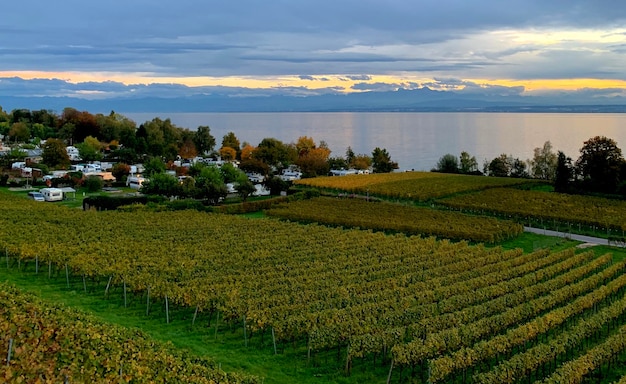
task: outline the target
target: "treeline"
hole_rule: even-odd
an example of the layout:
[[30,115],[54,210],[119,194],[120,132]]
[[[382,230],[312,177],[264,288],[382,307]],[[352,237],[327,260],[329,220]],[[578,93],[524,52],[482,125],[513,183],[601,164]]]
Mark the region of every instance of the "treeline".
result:
[[[158,158],[169,164],[178,159],[193,159],[198,156],[220,158],[226,161],[240,161],[240,168],[246,171],[266,175],[285,169],[293,165],[298,167],[306,178],[328,174],[331,169],[351,168],[360,169],[371,169],[375,172],[390,172],[398,167],[385,148],[375,148],[371,154],[355,154],[349,147],[344,156],[330,157],[331,152],[325,142],[316,143],[311,137],[302,136],[294,143],[285,143],[274,138],[265,138],[256,146],[242,141],[232,132],[227,133],[219,146],[208,125],[199,126],[194,130],[177,126],[168,119],[154,118],[137,126],[133,120],[113,111],[109,115],[91,113],[66,107],[60,115],[48,110],[31,111],[23,108],[5,113],[0,106],[0,133],[4,138],[5,144],[14,144],[14,149],[4,156],[5,164],[25,157],[24,149],[33,149],[43,141],[56,148],[72,145],[77,147],[82,161],[105,160],[130,164],[146,161],[151,158]],[[44,158],[43,162],[47,167],[61,168],[70,164],[71,159],[58,150],[53,152],[54,156]]]
[[542,148],[535,148],[533,158],[525,161],[503,153],[490,161],[485,161],[481,172],[475,157],[466,152],[462,152],[458,159],[454,154],[447,154],[441,157],[433,171],[446,173],[479,174],[499,177],[534,178],[551,181],[558,192],[615,194],[626,196],[626,163],[621,150],[613,139],[602,136],[595,136],[584,142],[580,150],[580,157],[575,161],[560,151],[555,152],[550,142],[545,142]]

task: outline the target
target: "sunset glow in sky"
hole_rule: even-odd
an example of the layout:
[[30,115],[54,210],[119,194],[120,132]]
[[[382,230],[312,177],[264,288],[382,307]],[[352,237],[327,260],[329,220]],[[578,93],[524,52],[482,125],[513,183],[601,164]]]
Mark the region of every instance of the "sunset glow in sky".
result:
[[[155,2],[147,0],[95,2],[87,4],[78,0],[65,0],[61,3],[42,0],[24,0],[4,4],[0,27],[0,94],[55,95],[120,94],[120,89],[112,91],[106,83],[115,82],[132,92],[132,85],[178,84],[190,87],[217,87],[283,90],[289,94],[313,94],[428,88],[444,90],[490,87],[520,94],[588,89],[608,90],[607,94],[626,95],[626,9],[609,0],[586,1],[580,0],[530,1],[466,0],[412,1],[408,0],[272,1],[246,0],[230,2],[181,0]],[[27,90],[16,86],[12,78],[31,80],[33,89]],[[74,84],[89,83],[84,89],[63,89],[63,82]],[[61,80],[52,87],[38,88],[44,79]]]

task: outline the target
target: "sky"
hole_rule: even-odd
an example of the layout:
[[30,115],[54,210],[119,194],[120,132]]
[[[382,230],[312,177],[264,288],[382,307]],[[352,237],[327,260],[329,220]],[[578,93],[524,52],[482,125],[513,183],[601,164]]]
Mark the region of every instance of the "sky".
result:
[[87,98],[103,98],[137,94],[148,95],[224,92],[240,95],[277,94],[306,95],[422,88],[471,92],[489,92],[527,95],[566,92],[594,92],[599,95],[626,96],[626,8],[620,0],[337,0],[240,0],[234,1],[194,0],[118,0],[96,1],[74,0],[22,0],[6,2],[0,6],[0,96],[75,96]]

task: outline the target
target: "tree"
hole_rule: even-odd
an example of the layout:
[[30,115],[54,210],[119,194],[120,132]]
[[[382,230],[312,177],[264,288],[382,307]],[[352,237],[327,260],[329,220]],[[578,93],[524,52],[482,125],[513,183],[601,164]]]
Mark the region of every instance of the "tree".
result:
[[70,165],[70,161],[69,156],[67,152],[65,144],[59,139],[48,139],[44,145],[42,149],[42,155],[43,163],[47,165],[52,168],[66,168]]
[[214,205],[218,204],[220,200],[226,197],[227,193],[227,189],[219,169],[214,166],[206,166],[201,169],[200,174],[195,179],[195,190],[196,194],[194,197],[201,199],[205,199],[210,204]]
[[122,163],[118,163],[112,166],[112,174],[116,179],[118,182],[122,182],[130,173],[131,168],[128,164]]
[[534,156],[530,163],[532,176],[539,179],[548,180],[554,180],[556,171],[557,161],[557,154],[553,152],[551,142],[546,140],[542,148],[538,147],[534,149]]
[[253,173],[257,173],[265,176],[269,175],[270,167],[266,163],[261,160],[253,158],[249,158],[247,159],[242,159],[241,163],[239,167],[242,171]]
[[387,173],[391,172],[395,169],[398,169],[398,164],[392,161],[389,154],[386,149],[382,149],[376,146],[372,154],[372,159],[373,169],[374,173]]
[[97,176],[93,175],[95,176],[90,176],[85,179],[84,183],[84,187],[90,192],[96,192],[102,190],[103,186],[103,180],[101,177]]
[[197,152],[196,147],[192,140],[193,139],[189,139],[185,140],[180,148],[179,155],[184,159],[192,159],[196,157],[198,153]]
[[345,161],[347,160],[342,157],[330,157],[328,160],[328,168],[331,169],[337,169],[337,170],[341,169],[345,169],[348,167],[348,163]]
[[233,132],[229,132],[223,137],[222,144],[222,148],[227,147],[231,148],[235,150],[235,157],[232,159],[241,159],[241,153],[240,142]]
[[437,163],[435,171],[445,173],[459,173],[460,168],[459,167],[459,162],[456,156],[451,154],[446,154],[441,157]]
[[155,173],[150,176],[150,178],[143,183],[140,191],[145,194],[167,196],[167,197],[180,196],[182,195],[182,189],[177,177],[165,173]]
[[278,170],[286,167],[294,161],[297,157],[295,147],[290,147],[281,141],[274,138],[264,138],[254,151],[253,153],[253,157],[264,162],[266,164],[271,167],[276,167]]
[[144,165],[144,172],[150,179],[155,174],[161,173],[165,172],[166,169],[165,164],[162,160],[157,157],[151,157]]
[[462,151],[460,157],[460,167],[459,172],[465,174],[480,174],[478,168],[478,164],[476,158],[465,151]]
[[286,191],[290,188],[290,183],[284,180],[278,176],[274,176],[267,178],[263,184],[266,188],[270,190],[270,195],[280,195],[281,191]]
[[583,187],[590,190],[609,193],[615,192],[620,181],[620,171],[624,160],[621,150],[613,139],[602,136],[596,136],[586,141],[580,151],[581,155],[576,163],[576,167],[582,179]]
[[348,165],[352,164],[354,160],[355,156],[355,154],[351,147],[349,146],[346,151],[346,155],[345,159]]
[[231,163],[225,163],[220,169],[221,175],[222,173],[222,178],[224,183],[233,183],[240,179],[242,175],[246,177],[245,173],[236,167]]
[[102,159],[102,154],[101,152],[102,146],[98,139],[91,136],[87,136],[83,142],[76,145],[79,152],[79,156],[85,161],[97,161]]
[[567,192],[569,189],[569,184],[573,178],[574,172],[572,163],[572,159],[566,156],[562,151],[558,151],[557,156],[557,164],[555,169],[554,188],[556,192]]
[[11,168],[11,164],[14,162],[23,161],[27,156],[27,152],[19,148],[15,147],[3,155],[0,155],[1,162],[0,167],[2,166],[7,168]]
[[511,163],[508,156],[505,154],[501,154],[500,156],[493,159],[488,165],[488,172],[489,176],[500,177],[509,177],[511,170]]
[[253,153],[256,148],[248,144],[243,147],[241,151],[241,160],[248,160],[251,158],[252,158]]
[[17,122],[12,124],[8,133],[10,140],[17,142],[28,142],[30,139],[31,133],[27,123],[23,122]]
[[199,126],[196,131],[193,140],[197,150],[199,154],[203,155],[208,153],[213,150],[216,144],[215,138],[211,135],[209,126]]
[[320,147],[311,149],[299,157],[296,163],[303,173],[304,177],[314,177],[328,174],[330,169],[329,167],[328,160],[330,153],[329,149]]
[[86,111],[81,112],[73,108],[67,108],[64,109],[60,119],[60,123],[63,128],[67,128],[64,132],[65,138],[69,139],[74,143],[83,142],[86,137],[91,136],[98,138],[100,137],[100,127],[97,122],[95,116]]
[[237,156],[237,152],[234,148],[226,146],[224,146],[219,150],[220,156],[224,161],[230,161],[235,160]]
[[369,169],[372,165],[372,159],[370,156],[363,154],[359,154],[352,157],[352,161],[349,164],[350,167],[359,170],[364,170]]
[[244,202],[246,201],[249,196],[253,194],[256,190],[255,186],[242,171],[239,175],[235,181],[237,193]]
[[519,178],[526,178],[529,176],[527,171],[526,170],[527,166],[526,163],[518,158],[514,158],[516,159],[512,159],[512,162],[510,168],[510,177]]
[[296,143],[296,150],[298,154],[299,157],[305,155],[310,151],[315,148],[316,148],[316,144],[313,138],[306,136],[302,136],[300,137],[299,137]]

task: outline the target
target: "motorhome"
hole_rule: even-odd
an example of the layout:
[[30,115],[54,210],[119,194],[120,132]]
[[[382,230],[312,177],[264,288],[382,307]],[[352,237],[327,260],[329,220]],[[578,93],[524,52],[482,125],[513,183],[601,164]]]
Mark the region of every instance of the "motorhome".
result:
[[48,202],[61,201],[63,200],[63,192],[61,189],[57,188],[44,188],[40,190],[40,191],[44,198],[44,200]]

